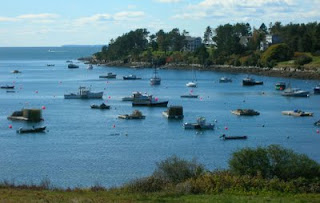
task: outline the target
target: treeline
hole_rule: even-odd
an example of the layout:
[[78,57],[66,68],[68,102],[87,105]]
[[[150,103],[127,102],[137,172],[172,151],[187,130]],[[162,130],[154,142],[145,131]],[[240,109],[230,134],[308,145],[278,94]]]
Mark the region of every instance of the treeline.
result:
[[[277,22],[273,24],[271,22],[268,27],[263,22],[259,28],[252,27],[249,23],[237,23],[233,25],[229,24],[221,25],[214,29],[209,26],[206,29],[203,36],[203,44],[194,51],[187,50],[187,39],[189,35],[186,30],[180,31],[177,27],[168,32],[161,30],[152,35],[147,29],[138,29],[125,34],[111,41],[108,46],[104,46],[101,51],[95,54],[95,58],[100,61],[114,61],[119,60],[125,63],[134,61],[143,62],[147,62],[156,61],[161,65],[168,63],[183,63],[188,64],[193,63],[197,63],[205,65],[210,65],[214,64],[223,65],[267,66],[271,67],[282,61],[292,59],[301,60],[301,64],[311,62],[310,58],[305,59],[307,56],[303,54],[295,54],[295,52],[309,52],[315,55],[320,55],[320,23],[296,24],[291,23],[286,25]],[[277,38],[276,45],[269,44],[266,39],[268,35]],[[267,45],[268,49],[262,49]]]

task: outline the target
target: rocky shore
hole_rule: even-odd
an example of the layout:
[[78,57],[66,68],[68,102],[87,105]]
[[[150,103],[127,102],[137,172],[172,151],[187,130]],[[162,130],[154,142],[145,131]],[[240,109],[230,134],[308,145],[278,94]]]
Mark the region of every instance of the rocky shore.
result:
[[[158,68],[163,69],[170,69],[183,70],[196,69],[202,71],[215,71],[219,72],[240,73],[244,73],[248,74],[261,75],[273,77],[281,77],[303,79],[320,80],[320,67],[309,69],[303,69],[295,67],[277,67],[269,68],[265,67],[265,68],[253,66],[242,66],[220,65],[211,65],[205,67],[199,64],[190,64],[174,63],[170,63]],[[127,67],[136,68],[151,68],[151,63],[145,62],[137,62],[123,63],[123,61],[111,61],[113,62],[96,61],[90,60],[89,63],[96,64],[103,66]]]

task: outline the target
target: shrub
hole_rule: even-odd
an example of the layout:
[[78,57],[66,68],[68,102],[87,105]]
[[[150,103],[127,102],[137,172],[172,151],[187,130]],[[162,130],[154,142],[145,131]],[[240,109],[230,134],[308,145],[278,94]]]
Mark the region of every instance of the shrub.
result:
[[148,177],[135,180],[125,186],[125,188],[132,192],[155,192],[160,191],[164,189],[168,183],[165,181],[161,179],[152,176]]
[[197,177],[205,172],[204,167],[200,164],[196,162],[196,160],[191,161],[187,161],[176,156],[172,156],[161,162],[157,163],[157,167],[153,174],[154,177],[174,184],[180,183],[190,178],[191,178]]
[[262,54],[261,59],[262,64],[266,66],[272,61],[279,62],[283,61],[288,60],[293,56],[293,53],[289,48],[287,44],[281,43],[283,44],[276,44],[271,46]]
[[296,65],[302,65],[307,64],[311,62],[312,62],[312,57],[306,55],[302,55],[302,56],[297,57],[294,62]]
[[259,147],[255,149],[249,148],[245,148],[233,153],[232,157],[229,162],[229,166],[231,171],[235,174],[240,175],[245,175],[256,176],[260,175],[265,178],[271,178],[276,177],[282,180],[289,180],[296,179],[300,177],[310,179],[320,177],[320,167],[318,163],[312,160],[305,155],[298,154],[290,150],[277,145],[270,145],[269,147],[263,148]]

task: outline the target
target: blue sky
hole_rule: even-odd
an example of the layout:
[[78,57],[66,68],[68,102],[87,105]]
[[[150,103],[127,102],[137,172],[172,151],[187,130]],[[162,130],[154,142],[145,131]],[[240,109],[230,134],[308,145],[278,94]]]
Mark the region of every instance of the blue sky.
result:
[[11,0],[1,4],[0,11],[0,46],[59,46],[65,44],[107,44],[110,40],[131,30],[139,28],[147,28],[152,34],[161,29],[168,31],[176,27],[181,30],[185,29],[193,36],[203,36],[204,29],[208,26],[215,27],[221,24],[241,22],[249,22],[252,26],[259,27],[263,21],[267,26],[271,22],[279,21],[285,24],[290,22],[297,23],[304,23],[320,21],[320,0],[120,0],[117,1],[105,0]]

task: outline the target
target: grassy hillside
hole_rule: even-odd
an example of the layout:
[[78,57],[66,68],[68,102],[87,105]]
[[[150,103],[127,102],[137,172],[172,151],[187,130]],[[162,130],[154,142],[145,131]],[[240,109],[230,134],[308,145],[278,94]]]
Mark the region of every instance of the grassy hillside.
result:
[[0,189],[0,202],[320,202],[320,194],[300,194],[296,195],[290,194],[278,194],[272,193],[258,194],[242,193],[238,194],[232,193],[226,193],[207,195],[182,195],[163,193],[128,193],[115,190],[116,191],[99,191],[95,192],[90,190],[60,191],[39,190],[21,189]]
[[[320,56],[315,56],[310,53],[306,52],[305,53],[301,53],[299,54],[303,54],[308,56],[312,58],[312,61],[311,62],[304,65],[303,66],[304,68],[309,69],[320,68]],[[297,67],[299,66],[295,64],[295,60],[293,59],[291,60],[285,61],[278,63],[277,67]]]

